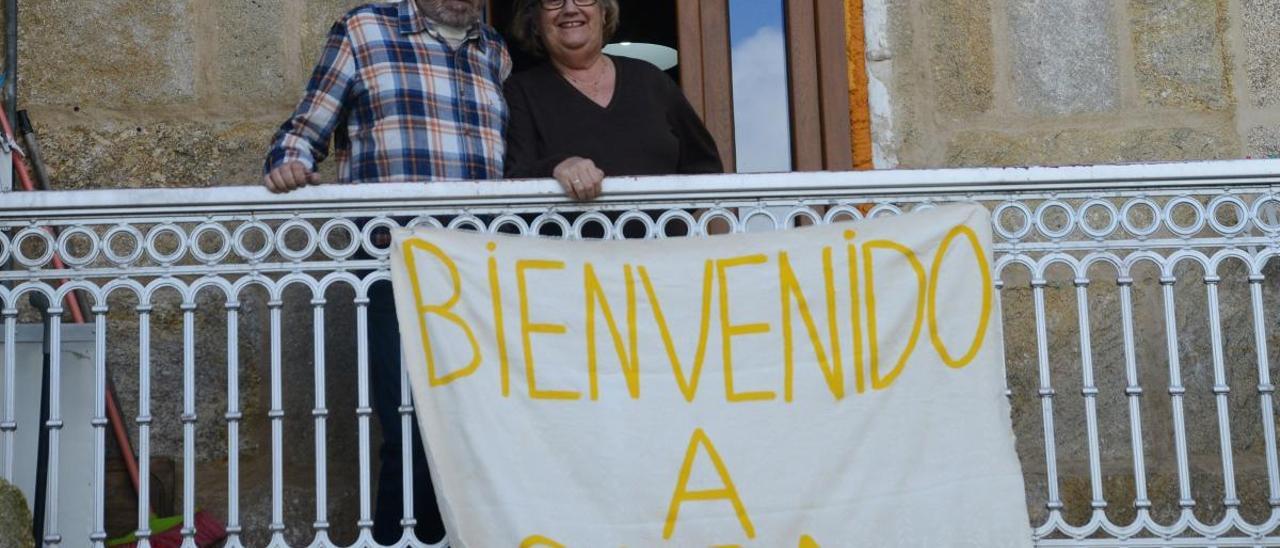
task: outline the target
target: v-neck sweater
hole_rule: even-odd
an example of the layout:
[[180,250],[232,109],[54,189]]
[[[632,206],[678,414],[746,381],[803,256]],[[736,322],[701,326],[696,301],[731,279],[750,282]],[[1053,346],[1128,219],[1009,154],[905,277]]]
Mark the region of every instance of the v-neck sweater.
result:
[[548,62],[510,77],[504,87],[509,113],[505,167],[506,176],[510,178],[550,177],[555,167],[568,158],[575,156],[591,159],[607,176],[722,173],[723,167],[713,139],[673,80],[648,62],[610,55],[615,67],[614,93],[607,106],[601,106],[576,88]]

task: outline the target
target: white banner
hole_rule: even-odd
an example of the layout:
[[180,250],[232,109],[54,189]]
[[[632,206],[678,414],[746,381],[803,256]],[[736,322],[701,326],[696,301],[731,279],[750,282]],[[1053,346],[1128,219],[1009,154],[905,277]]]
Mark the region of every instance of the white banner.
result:
[[437,492],[454,547],[890,547],[1029,547],[1031,534],[1006,398],[998,294],[994,292],[989,214],[973,204],[883,219],[769,233],[646,241],[565,241],[426,229],[396,231],[391,263],[405,358]]

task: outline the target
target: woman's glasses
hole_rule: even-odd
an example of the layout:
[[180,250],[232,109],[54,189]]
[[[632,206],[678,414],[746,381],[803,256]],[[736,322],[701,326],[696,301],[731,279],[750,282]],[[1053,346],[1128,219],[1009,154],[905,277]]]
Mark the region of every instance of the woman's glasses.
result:
[[[563,8],[566,4],[568,0],[540,0],[541,7],[545,10],[551,11]],[[591,6],[597,4],[598,0],[571,0],[576,6],[583,7]]]

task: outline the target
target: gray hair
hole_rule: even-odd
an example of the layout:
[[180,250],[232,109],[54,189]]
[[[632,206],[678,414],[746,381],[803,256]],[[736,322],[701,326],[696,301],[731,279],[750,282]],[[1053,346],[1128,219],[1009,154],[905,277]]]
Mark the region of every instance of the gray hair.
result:
[[[512,40],[523,49],[529,53],[541,58],[546,56],[546,49],[543,43],[539,25],[539,15],[542,10],[540,0],[521,0],[518,5],[512,20],[510,31]],[[616,32],[620,23],[620,6],[618,0],[597,0],[597,4],[601,7],[604,16],[603,35],[603,42],[608,43]],[[564,0],[569,3],[575,0]]]
[[443,0],[414,0],[420,11],[430,19],[449,25],[457,27],[468,27],[480,21],[482,8],[480,6],[468,3],[468,8],[460,12],[446,9],[443,4]]

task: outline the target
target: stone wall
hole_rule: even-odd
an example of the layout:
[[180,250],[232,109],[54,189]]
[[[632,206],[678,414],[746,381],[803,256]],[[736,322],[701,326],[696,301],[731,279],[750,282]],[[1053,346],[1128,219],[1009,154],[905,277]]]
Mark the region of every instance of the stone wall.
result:
[[[910,168],[1086,164],[1280,157],[1280,3],[1272,0],[865,0],[877,166]],[[1185,397],[1189,479],[1197,518],[1213,523],[1224,515],[1225,483],[1219,446],[1218,403],[1214,397],[1215,367],[1203,270],[1182,265],[1176,272],[1176,327],[1165,324],[1159,292],[1159,273],[1147,268],[1134,273],[1137,375],[1146,391],[1140,401],[1142,440],[1153,515],[1162,523],[1176,521],[1180,508],[1169,367],[1178,358]],[[1058,483],[1068,522],[1081,526],[1093,513],[1082,371],[1087,351],[1096,379],[1104,513],[1116,523],[1129,523],[1136,513],[1132,437],[1115,271],[1092,272],[1086,305],[1093,347],[1081,350],[1075,274],[1056,267],[1045,275],[1049,376],[1054,388]],[[1230,391],[1230,444],[1243,511],[1255,523],[1269,511],[1261,414],[1276,416],[1276,409],[1259,409],[1257,364],[1246,269],[1230,262],[1221,270],[1222,362]],[[1006,350],[1015,425],[1034,523],[1044,523],[1048,491],[1033,302],[1029,280],[1015,272],[1004,281],[1003,302]],[[1264,272],[1265,311],[1275,310],[1280,269],[1274,260]],[[1267,362],[1274,376],[1280,332],[1272,316],[1266,323]],[[875,82],[885,86],[887,98],[877,103]]]
[[[220,186],[257,184],[266,149],[276,128],[288,116],[301,94],[330,25],[345,11],[364,2],[353,0],[104,0],[89,2],[34,0],[20,2],[20,108],[28,109],[39,133],[55,189]],[[240,330],[240,390],[245,418],[241,435],[241,507],[248,545],[265,545],[270,511],[270,458],[266,297],[258,291],[242,299]],[[308,537],[314,513],[312,349],[310,295],[291,290],[286,299],[283,374],[289,389],[285,391],[287,471],[285,481],[286,520],[292,542]],[[355,541],[357,486],[350,471],[356,468],[353,316],[351,291],[333,290],[328,297],[328,349],[329,460],[332,537],[345,544]],[[225,519],[227,479],[225,297],[202,293],[196,317],[197,403],[198,505]],[[152,313],[153,454],[168,475],[154,477],[152,485],[160,492],[152,501],[170,501],[156,512],[171,515],[180,512],[182,345],[182,314],[175,293],[161,294]],[[110,301],[108,365],[126,417],[137,417],[138,343],[136,299],[120,296]],[[108,530],[114,536],[136,524],[134,496],[121,476],[108,496]],[[107,469],[124,476],[114,456]],[[321,175],[333,178],[333,166],[326,166]],[[127,420],[137,448],[136,428]]]
[[869,36],[885,36],[868,54],[872,72],[889,88],[890,104],[877,106],[876,141],[888,149],[878,167],[948,167],[1006,165],[1049,165],[1280,157],[1280,50],[1274,42],[1280,34],[1280,3],[1269,0],[867,0],[868,15],[885,14],[868,18]]
[[27,502],[22,493],[18,488],[0,478],[0,548],[27,548],[35,546],[32,537],[32,518]]
[[[868,34],[870,71],[887,87],[889,103],[876,109],[875,137],[891,151],[879,166],[921,167],[1092,163],[1280,156],[1280,51],[1273,43],[1280,30],[1280,4],[1264,0],[865,0],[868,27]],[[263,151],[272,133],[297,100],[330,22],[360,0],[229,2],[106,0],[88,4],[35,0],[21,4],[21,100],[44,137],[51,172],[59,188],[243,185],[257,181]]]
[[30,111],[43,140],[56,188],[96,188],[251,184],[258,180],[265,149],[274,130],[288,114],[299,97],[330,24],[346,10],[362,3],[354,0],[288,0],[212,2],[196,0],[107,0],[84,3],[37,0],[20,4],[20,105]]
[[[1280,2],[1269,0],[865,0],[873,124],[878,166],[924,167],[1192,160],[1280,156]],[[256,184],[268,139],[299,97],[330,22],[360,0],[97,0],[90,2],[23,0],[20,98],[41,133],[55,189]],[[330,489],[332,536],[340,542],[354,542],[354,372],[350,294],[328,295]],[[285,377],[294,381],[285,393],[287,416],[286,520],[296,541],[312,521],[310,296],[294,293],[286,301]],[[242,488],[246,529],[261,534],[269,517],[265,299],[260,294],[245,299],[241,323],[244,424]],[[200,404],[199,438],[201,507],[222,514],[226,459],[223,300],[205,295],[197,316]],[[1043,466],[1035,460],[1040,429],[1032,338],[1010,333],[1008,341],[1018,432],[1034,503],[1044,501]],[[152,341],[156,417],[154,448],[160,457],[180,456],[181,340],[165,336]],[[1122,513],[1132,496],[1132,475],[1123,473],[1128,443],[1123,410],[1121,375],[1105,370],[1104,439],[1108,496]],[[112,302],[110,365],[129,417],[137,414],[137,321],[132,302]],[[1073,350],[1074,294],[1067,274],[1056,273],[1049,296],[1057,345],[1052,350],[1064,394],[1078,379],[1078,349]],[[1156,394],[1150,402],[1153,440],[1152,490],[1163,497],[1176,492],[1168,455],[1167,397]],[[1072,511],[1088,507],[1088,475],[1078,434],[1061,450],[1064,492]],[[1204,329],[1196,328],[1182,340],[1195,394],[1207,393],[1212,371],[1206,368]],[[1114,345],[1115,288],[1094,291],[1097,346]],[[1150,317],[1138,319],[1146,333],[1141,350],[1152,365],[1151,386],[1161,385],[1163,324]],[[1028,325],[1026,280],[1007,283],[1005,309],[1011,325]],[[153,333],[180,333],[182,315],[171,295],[153,312]],[[1216,434],[1210,405],[1197,399],[1193,435],[1208,448]],[[1235,430],[1254,456],[1237,461],[1242,468],[1258,469],[1256,427]],[[1197,490],[1213,485],[1213,455],[1196,455]],[[1059,407],[1063,422],[1078,432],[1080,406],[1073,400]],[[1247,498],[1265,497],[1255,475],[1241,484]],[[1237,291],[1224,298],[1231,306],[1247,308],[1247,295]],[[1189,319],[1204,318],[1204,305],[1178,308]],[[1157,311],[1158,299],[1144,293],[1141,307]],[[1099,368],[1115,368],[1115,357],[1098,357]],[[1249,332],[1248,326],[1232,324],[1229,336]],[[1158,508],[1172,510],[1177,502],[1161,499]],[[1228,344],[1234,352],[1252,343]],[[1191,283],[1180,292],[1203,291]],[[261,535],[248,544],[265,545]]]

